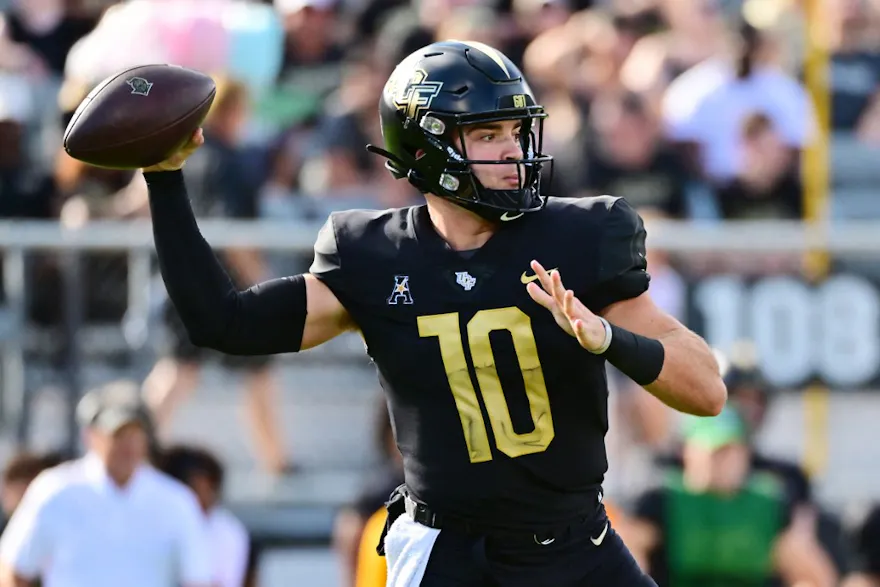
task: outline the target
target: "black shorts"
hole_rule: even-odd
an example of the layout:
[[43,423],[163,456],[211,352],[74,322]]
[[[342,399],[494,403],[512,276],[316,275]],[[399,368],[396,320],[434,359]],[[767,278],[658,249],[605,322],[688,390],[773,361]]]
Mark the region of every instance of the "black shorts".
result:
[[[441,528],[428,557],[427,565],[419,587],[657,587],[656,583],[642,571],[620,537],[610,525],[604,506],[600,505],[593,516],[586,520],[579,520],[552,535],[540,536],[525,533],[513,535],[497,534],[468,534],[458,531]],[[400,513],[389,504],[389,519]],[[405,512],[399,515],[409,517],[410,513]],[[411,516],[405,523],[413,523]]]
[[170,302],[165,305],[163,316],[170,338],[168,354],[179,362],[184,363],[202,363],[210,359],[215,359],[222,365],[230,369],[259,370],[265,368],[272,359],[271,355],[249,356],[230,355],[194,345],[191,341],[184,325],[174,306]]

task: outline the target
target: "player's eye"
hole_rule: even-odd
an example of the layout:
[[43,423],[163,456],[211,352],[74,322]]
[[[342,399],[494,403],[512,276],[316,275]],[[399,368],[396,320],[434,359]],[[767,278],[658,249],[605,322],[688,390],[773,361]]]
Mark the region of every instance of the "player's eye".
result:
[[480,136],[478,140],[485,142],[491,142],[496,138],[494,133],[488,133]]

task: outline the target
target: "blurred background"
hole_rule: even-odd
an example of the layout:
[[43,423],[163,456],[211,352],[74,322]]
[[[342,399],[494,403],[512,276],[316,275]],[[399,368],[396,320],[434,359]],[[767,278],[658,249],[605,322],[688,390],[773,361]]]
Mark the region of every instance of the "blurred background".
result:
[[[122,68],[151,61],[176,63],[215,74],[220,90],[205,128],[208,143],[186,166],[190,190],[204,232],[241,285],[307,269],[317,229],[332,209],[406,206],[421,201],[407,184],[394,181],[363,145],[380,141],[377,96],[395,63],[420,46],[445,38],[481,41],[500,49],[520,65],[549,116],[544,143],[557,162],[549,193],[568,196],[623,195],[647,219],[651,292],[660,305],[706,337],[725,365],[732,403],[746,425],[741,439],[753,468],[775,474],[834,564],[840,581],[856,572],[880,586],[878,520],[869,514],[880,496],[880,196],[880,0],[135,0],[0,0],[0,458],[6,487],[27,480],[34,467],[12,467],[23,454],[74,456],[81,447],[72,407],[85,391],[115,380],[136,384],[155,410],[158,442],[205,446],[224,466],[223,501],[246,526],[251,542],[250,586],[353,587],[361,537],[401,474],[377,380],[358,336],[344,337],[302,355],[241,360],[206,353],[189,345],[168,302],[153,256],[145,186],[139,174],[90,168],[65,156],[59,141],[73,110],[98,81]],[[624,378],[612,373],[610,461],[605,495],[622,532],[651,519],[651,496],[690,439],[681,419]]]

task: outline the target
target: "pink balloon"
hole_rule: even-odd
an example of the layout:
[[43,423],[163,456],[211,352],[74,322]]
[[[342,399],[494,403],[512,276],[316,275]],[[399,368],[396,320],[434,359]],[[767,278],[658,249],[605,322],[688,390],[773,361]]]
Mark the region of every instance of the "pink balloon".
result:
[[226,62],[229,44],[228,35],[222,21],[222,11],[227,0],[176,0],[172,3],[162,0],[153,0],[154,6],[157,10],[158,30],[167,53],[169,62],[207,72],[221,70]]
[[218,19],[202,16],[194,16],[167,26],[165,33],[166,46],[169,52],[169,60],[173,63],[208,72],[221,69],[225,66],[228,50],[228,34]]

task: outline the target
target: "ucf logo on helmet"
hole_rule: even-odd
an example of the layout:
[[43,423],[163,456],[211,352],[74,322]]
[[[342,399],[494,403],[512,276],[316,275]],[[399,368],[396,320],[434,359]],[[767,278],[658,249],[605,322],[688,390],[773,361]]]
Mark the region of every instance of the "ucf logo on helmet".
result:
[[[404,112],[407,117],[416,119],[421,112],[429,109],[434,99],[441,91],[443,83],[428,81],[426,72],[420,68],[409,74],[404,71],[395,74],[388,83],[385,91],[390,94],[397,109]],[[405,75],[410,76],[405,81],[398,78]]]

